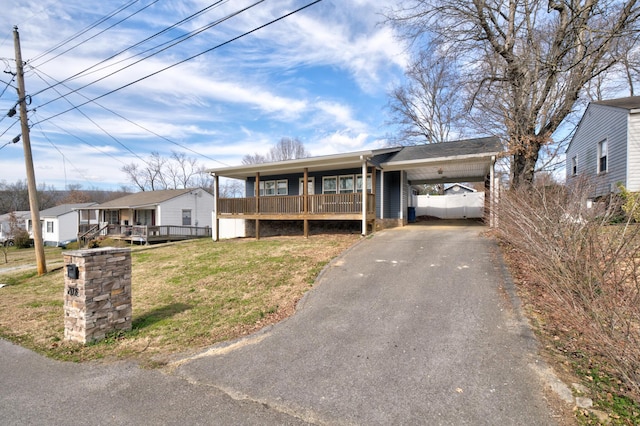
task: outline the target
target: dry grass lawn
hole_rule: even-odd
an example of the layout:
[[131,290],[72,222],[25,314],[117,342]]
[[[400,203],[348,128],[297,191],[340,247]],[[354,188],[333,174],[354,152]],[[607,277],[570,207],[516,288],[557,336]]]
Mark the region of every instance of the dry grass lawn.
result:
[[63,341],[63,298],[64,282],[60,249],[47,249],[47,263],[60,259],[47,274],[37,278],[34,267],[1,271],[5,267],[34,264],[33,251],[12,249],[8,252],[9,264],[0,264],[0,283],[6,285],[0,289],[0,336],[16,343],[57,359],[79,361],[101,359],[135,359],[146,365],[162,365],[177,355],[199,350],[220,341],[236,338],[281,320],[294,312],[296,303],[313,284],[318,274],[328,262],[360,239],[360,235],[318,235],[305,239],[301,237],[277,237],[254,240],[235,240],[215,243],[208,239],[132,249],[132,283],[133,329],[129,332],[113,335],[101,342],[86,346]]

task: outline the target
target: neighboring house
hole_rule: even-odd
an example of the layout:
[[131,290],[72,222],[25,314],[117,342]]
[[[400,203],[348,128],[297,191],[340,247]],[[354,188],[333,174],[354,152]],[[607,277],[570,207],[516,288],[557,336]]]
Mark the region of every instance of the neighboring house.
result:
[[216,212],[213,238],[244,236],[246,230],[243,223],[253,226],[252,232],[259,239],[261,220],[295,220],[304,222],[304,235],[308,235],[309,221],[329,220],[337,221],[348,220],[361,222],[362,235],[375,227],[403,225],[407,223],[413,185],[458,182],[493,182],[494,163],[502,148],[498,138],[489,137],[452,142],[372,150],[275,162],[212,169],[208,170],[218,186],[220,177],[245,180],[246,198],[216,198]]
[[14,212],[0,215],[0,244],[5,245],[14,245],[14,236],[11,229],[11,214],[15,214],[16,222],[15,226],[22,229],[26,229],[26,225],[25,223],[26,219],[30,217],[30,211],[16,211]]
[[211,235],[212,215],[214,207],[214,196],[200,188],[186,189],[147,191],[127,195],[95,206],[99,213],[98,219],[81,228],[79,238],[84,239],[90,239],[98,235],[108,235],[113,237],[142,242],[161,241]]
[[[80,203],[78,204],[64,204],[48,209],[40,211],[40,219],[42,231],[42,237],[44,245],[51,246],[66,246],[68,243],[76,240],[80,225],[88,223],[91,217],[97,218],[96,208],[95,210],[96,203]],[[30,216],[26,221],[26,225],[32,239],[33,237],[33,225]],[[83,208],[86,213],[81,217],[78,211]]]
[[444,189],[444,195],[456,195],[466,193],[472,193],[477,192],[475,189],[465,185],[458,183],[453,183],[455,184],[446,185]]
[[587,108],[566,151],[566,180],[569,185],[580,177],[586,177],[594,186],[593,197],[605,195],[617,191],[617,184],[621,183],[629,190],[635,192],[640,191],[640,96],[635,96],[604,101],[591,102]]

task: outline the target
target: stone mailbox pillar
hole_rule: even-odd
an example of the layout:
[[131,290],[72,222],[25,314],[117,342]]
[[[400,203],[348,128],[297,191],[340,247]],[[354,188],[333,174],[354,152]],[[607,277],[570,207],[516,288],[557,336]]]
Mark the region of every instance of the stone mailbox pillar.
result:
[[64,296],[65,326],[64,339],[85,343],[101,340],[110,332],[120,330],[130,330],[132,326],[131,281],[131,257],[129,248],[99,248],[64,252],[64,279],[65,283]]

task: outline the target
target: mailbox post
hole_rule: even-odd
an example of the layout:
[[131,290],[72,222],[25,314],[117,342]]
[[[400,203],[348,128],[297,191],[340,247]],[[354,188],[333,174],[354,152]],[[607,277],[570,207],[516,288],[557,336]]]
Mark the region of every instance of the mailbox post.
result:
[[63,252],[65,266],[64,271],[65,290],[64,295],[65,326],[64,339],[85,343],[101,340],[110,332],[120,330],[130,330],[132,325],[131,284],[131,263],[130,248],[98,248]]

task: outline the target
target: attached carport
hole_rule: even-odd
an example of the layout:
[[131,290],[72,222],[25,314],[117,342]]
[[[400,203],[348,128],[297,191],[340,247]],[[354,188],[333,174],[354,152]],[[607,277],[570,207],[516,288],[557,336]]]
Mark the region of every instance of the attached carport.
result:
[[406,147],[378,164],[382,171],[380,179],[384,180],[384,174],[388,172],[399,171],[404,175],[405,189],[402,195],[403,211],[407,211],[409,200],[409,188],[413,185],[454,183],[459,182],[483,182],[487,191],[488,200],[487,204],[490,226],[494,227],[494,207],[497,197],[497,187],[495,175],[495,163],[497,158],[502,151],[502,147],[498,138],[491,137]]

